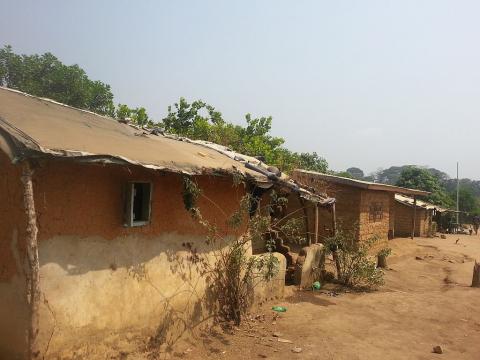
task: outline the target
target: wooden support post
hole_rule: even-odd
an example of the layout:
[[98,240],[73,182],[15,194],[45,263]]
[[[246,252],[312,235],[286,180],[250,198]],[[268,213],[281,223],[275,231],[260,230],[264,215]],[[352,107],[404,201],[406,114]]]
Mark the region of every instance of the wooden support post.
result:
[[[342,276],[341,266],[340,261],[338,257],[338,251],[337,253],[338,248],[336,250],[332,252],[333,259],[335,263],[337,272],[337,278],[340,280]],[[334,202],[331,206],[332,218],[332,236],[335,236],[337,231],[336,220],[336,207]]]
[[315,243],[318,243],[319,239],[319,207],[318,203],[315,203]]
[[479,262],[478,264],[476,260],[474,266],[473,270],[472,285],[470,286],[475,287],[480,287],[480,264]]
[[412,230],[411,239],[414,239],[415,235],[416,219],[417,202],[416,195],[414,195],[413,200],[414,198],[413,207],[413,211],[412,226]]
[[309,227],[308,214],[308,210],[305,204],[305,201],[299,195],[299,200],[302,208],[303,210],[305,221],[305,231],[307,238],[307,242],[309,246],[311,245],[312,241]]
[[337,227],[336,224],[336,206],[334,202],[332,205],[331,212],[332,210],[332,236],[335,236],[336,234]]
[[27,302],[29,306],[30,315],[30,319],[28,335],[28,360],[39,358],[40,353],[37,340],[39,329],[39,310],[40,298],[39,275],[39,265],[37,235],[38,231],[34,201],[34,196],[32,178],[33,172],[29,162],[25,161],[22,166],[22,173],[21,180],[23,184],[23,197],[26,219],[26,250],[27,254],[26,279],[26,290]]

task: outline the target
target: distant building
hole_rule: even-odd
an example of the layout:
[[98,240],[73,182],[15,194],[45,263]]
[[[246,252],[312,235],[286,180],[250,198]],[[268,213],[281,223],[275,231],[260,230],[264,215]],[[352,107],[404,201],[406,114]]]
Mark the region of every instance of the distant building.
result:
[[[419,237],[427,237],[434,236],[434,233],[437,228],[434,224],[434,220],[439,214],[448,211],[440,207],[421,200],[415,200],[410,197],[398,194],[395,194],[395,235],[398,237],[410,237],[412,234],[412,213],[415,213],[415,225],[414,236]],[[416,210],[414,211],[414,206],[416,206]]]
[[[325,193],[336,199],[336,212],[337,226],[345,231],[355,231],[354,235],[357,241],[363,241],[375,236],[380,237],[379,247],[386,244],[388,239],[392,239],[395,235],[395,194],[399,193],[413,196],[429,194],[428,192],[377,183],[369,182],[353,179],[303,170],[295,170],[292,175],[293,179],[305,186],[311,187],[320,193]],[[321,236],[329,236],[326,231]]]

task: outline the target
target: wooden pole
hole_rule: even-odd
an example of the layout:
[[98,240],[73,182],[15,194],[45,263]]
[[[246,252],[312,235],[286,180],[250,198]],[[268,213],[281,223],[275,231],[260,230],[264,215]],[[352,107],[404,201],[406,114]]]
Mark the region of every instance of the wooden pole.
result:
[[318,243],[319,239],[319,207],[318,203],[315,203],[315,243]]
[[[338,248],[336,250],[332,252],[333,259],[335,262],[337,273],[337,278],[340,280],[342,276],[341,266],[340,261],[338,257],[338,251],[337,253]],[[332,236],[335,236],[337,231],[336,220],[336,207],[334,202],[331,207],[332,215]]]
[[336,221],[336,206],[334,202],[332,205],[332,236],[335,236],[336,234],[336,228],[337,230]]
[[308,210],[306,206],[305,205],[305,201],[300,197],[299,196],[300,203],[302,207],[304,213],[305,223],[305,227],[308,245],[310,246],[312,241],[310,231],[308,217]]
[[417,202],[416,195],[414,195],[413,200],[414,198],[413,207],[413,211],[412,226],[412,230],[411,239],[414,239],[415,234],[416,220],[416,216]]
[[27,255],[26,288],[27,302],[29,306],[30,316],[30,321],[28,335],[28,360],[39,358],[40,353],[37,340],[39,329],[39,310],[40,298],[39,275],[39,265],[37,235],[38,231],[34,201],[34,196],[32,178],[33,172],[29,162],[25,161],[22,165],[22,173],[21,180],[23,184],[23,197],[26,219],[26,249]]
[[476,260],[474,266],[473,270],[472,285],[470,286],[475,287],[480,287],[480,264],[479,262],[478,264]]

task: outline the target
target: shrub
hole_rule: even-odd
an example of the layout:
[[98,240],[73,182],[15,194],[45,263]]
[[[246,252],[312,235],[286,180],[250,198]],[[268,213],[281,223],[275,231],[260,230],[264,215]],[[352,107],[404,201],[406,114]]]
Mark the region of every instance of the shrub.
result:
[[[201,275],[206,279],[208,291],[210,295],[217,320],[232,322],[236,325],[240,324],[243,316],[253,300],[253,289],[261,283],[269,281],[276,276],[279,270],[279,263],[278,258],[274,256],[275,246],[275,241],[271,239],[267,240],[266,249],[267,253],[261,256],[250,256],[251,242],[265,239],[267,234],[275,228],[281,233],[299,235],[299,230],[293,221],[287,222],[282,225],[275,221],[268,215],[262,215],[260,208],[254,215],[249,214],[253,198],[247,194],[241,199],[238,210],[226,218],[226,228],[220,231],[215,224],[211,223],[203,217],[200,210],[197,206],[197,198],[204,196],[197,184],[192,178],[184,177],[183,188],[183,198],[185,208],[199,224],[203,226],[207,232],[205,243],[210,246],[212,251],[205,253],[199,253],[191,243],[185,243],[184,245],[190,253],[189,258],[190,262],[196,265]],[[267,208],[285,206],[288,199],[273,195]]]
[[[377,268],[375,260],[370,255],[372,247],[378,242],[378,237],[375,236],[365,241],[356,241],[354,235],[356,230],[348,232],[339,229],[334,236],[330,237],[325,240],[325,244],[327,253],[333,253],[334,255],[337,267],[337,277],[339,282],[347,286],[366,289],[374,289],[384,284],[384,274],[382,270]],[[383,249],[387,252],[389,250]]]

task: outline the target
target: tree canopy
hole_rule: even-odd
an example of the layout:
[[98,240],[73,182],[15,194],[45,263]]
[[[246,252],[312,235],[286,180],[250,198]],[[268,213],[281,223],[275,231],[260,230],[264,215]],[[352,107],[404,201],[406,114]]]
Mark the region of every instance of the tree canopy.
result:
[[293,152],[284,147],[284,138],[271,136],[272,117],[252,117],[250,113],[245,115],[246,126],[236,125],[224,120],[221,112],[217,111],[214,107],[200,100],[190,103],[183,97],[178,102],[168,108],[168,113],[161,123],[167,132],[195,139],[209,141],[223,145],[246,155],[260,157],[267,163],[276,166],[284,171],[290,171],[296,167],[325,173],[328,169],[328,162],[316,153],[301,153]]
[[14,53],[11,46],[6,45],[0,51],[0,85],[22,91],[37,96],[46,97],[71,106],[89,110],[100,114],[114,116],[114,110],[113,95],[109,86],[100,81],[90,80],[83,69],[76,65],[67,66],[60,61],[51,53],[47,53],[40,55],[19,55]]
[[365,176],[363,170],[359,169],[361,168],[353,167],[351,167],[346,170],[346,171],[350,176],[356,179],[362,180]]
[[452,199],[448,194],[445,187],[438,178],[427,169],[414,166],[406,166],[402,171],[396,184],[398,186],[432,192],[424,199],[435,204],[447,207],[452,207],[453,203]]

